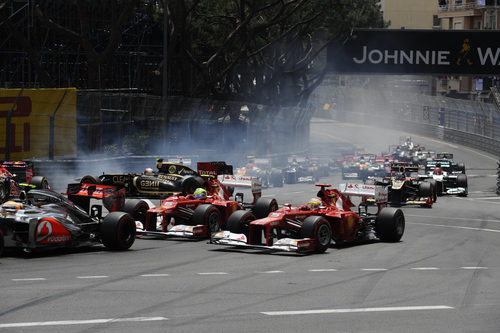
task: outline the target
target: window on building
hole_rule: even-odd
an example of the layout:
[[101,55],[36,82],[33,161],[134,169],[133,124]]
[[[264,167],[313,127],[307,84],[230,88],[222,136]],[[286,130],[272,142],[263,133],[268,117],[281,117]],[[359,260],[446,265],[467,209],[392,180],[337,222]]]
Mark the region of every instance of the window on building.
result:
[[455,0],[455,6],[458,7],[462,6],[462,0]]
[[497,17],[495,12],[487,12],[485,15],[485,29],[494,30],[498,29],[497,28]]
[[456,21],[458,22],[454,22],[453,25],[453,29],[456,30],[462,30],[463,28],[463,26],[462,21]]
[[438,15],[433,15],[433,27],[440,27],[441,25],[441,19],[438,18]]

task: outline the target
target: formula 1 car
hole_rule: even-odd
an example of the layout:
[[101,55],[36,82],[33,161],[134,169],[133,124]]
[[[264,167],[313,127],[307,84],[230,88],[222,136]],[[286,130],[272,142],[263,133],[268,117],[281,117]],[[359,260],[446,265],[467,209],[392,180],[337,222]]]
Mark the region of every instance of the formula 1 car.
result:
[[389,201],[392,206],[409,205],[419,205],[423,207],[432,207],[433,202],[437,201],[437,195],[434,189],[434,184],[430,182],[420,180],[418,174],[419,167],[415,165],[411,165],[407,163],[402,162],[400,163],[395,163],[391,165],[391,174],[388,186],[388,193]]
[[[332,185],[324,184],[315,184],[321,188],[317,194],[321,202],[320,208],[314,209],[307,206],[294,207],[287,205],[270,214],[265,218],[254,220],[247,211],[238,211],[232,214],[227,224],[227,230],[213,233],[211,237],[211,244],[262,249],[277,251],[298,252],[302,253],[311,252],[320,253],[325,252],[331,243],[339,243],[369,240],[378,240],[390,242],[398,242],[404,233],[405,221],[403,212],[399,209],[385,206],[387,202],[387,192],[385,187],[381,186],[358,184],[345,184],[340,186],[341,190],[328,188]],[[368,213],[368,206],[363,203],[367,197],[375,198],[379,210],[375,213]],[[357,213],[350,209],[354,206],[349,196],[362,196],[362,203]]]
[[[259,218],[267,216],[270,212],[279,208],[275,199],[261,197],[261,179],[254,177],[235,175],[218,175],[213,173],[218,171],[216,166],[204,162],[198,164],[198,170],[211,171],[209,176],[204,176],[205,180],[203,187],[209,195],[205,198],[197,198],[192,195],[176,195],[166,198],[159,207],[147,209],[144,201],[138,199],[127,201],[124,210],[137,215],[137,234],[165,237],[169,236],[195,238],[207,238],[210,234],[226,227],[226,222],[233,212],[246,209]],[[250,188],[253,195],[253,201],[249,203],[243,203],[243,193],[237,193],[234,200],[229,200],[232,195],[228,188],[234,189],[239,187]],[[136,213],[142,210],[142,215]]]
[[463,196],[467,196],[468,192],[468,183],[466,174],[462,173],[463,168],[454,168],[451,162],[446,160],[437,161],[432,159],[431,161],[427,161],[426,168],[425,167],[426,173],[423,175],[419,175],[419,179],[423,180],[427,180],[432,183],[436,193],[439,196],[446,194]]
[[[195,171],[181,163],[165,162],[161,159],[158,159],[156,164],[157,172],[152,174],[105,174],[98,176],[87,175],[81,178],[80,183],[113,186],[126,189],[126,197],[135,197],[164,198],[179,192],[185,194],[193,193],[196,188],[201,187],[204,181],[199,172]],[[228,165],[224,162],[210,162],[218,167],[218,174],[233,174],[232,166]]]
[[44,189],[49,187],[47,179],[42,176],[33,176],[33,163],[25,161],[0,161],[0,204],[11,198],[18,197],[23,191],[27,191],[33,188]]
[[112,212],[103,217],[101,216],[102,206],[93,206],[90,214],[64,196],[47,189],[43,190],[33,189],[15,200],[5,202],[0,207],[0,253],[2,245],[6,248],[21,248],[27,253],[42,249],[52,248],[86,246],[102,242],[107,248],[114,250],[126,250],[134,243],[136,234],[134,219],[125,212]]

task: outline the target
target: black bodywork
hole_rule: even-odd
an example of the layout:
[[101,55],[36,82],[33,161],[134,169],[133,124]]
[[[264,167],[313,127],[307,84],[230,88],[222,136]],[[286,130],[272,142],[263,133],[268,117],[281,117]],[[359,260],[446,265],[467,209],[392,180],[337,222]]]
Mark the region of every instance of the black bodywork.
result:
[[[7,248],[20,248],[27,252],[31,252],[39,249],[84,246],[100,243],[113,250],[126,250],[135,242],[135,222],[131,216],[123,212],[112,212],[103,217],[101,216],[102,208],[96,205],[91,208],[91,214],[75,204],[62,195],[50,190],[41,190],[33,189],[17,201],[9,201],[1,205],[0,212],[0,246]],[[0,247],[0,253],[4,250]]]

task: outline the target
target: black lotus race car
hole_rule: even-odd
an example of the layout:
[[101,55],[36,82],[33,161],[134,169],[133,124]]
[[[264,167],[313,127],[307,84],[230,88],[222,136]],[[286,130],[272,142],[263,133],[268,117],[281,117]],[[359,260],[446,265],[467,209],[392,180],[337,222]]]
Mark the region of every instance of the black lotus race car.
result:
[[[98,176],[94,176],[88,175],[81,178],[80,183],[85,184],[93,184],[111,186],[125,189],[127,197],[141,197],[158,198],[167,197],[175,193],[192,194],[196,189],[204,184],[204,179],[200,176],[203,175],[203,170],[195,171],[181,163],[165,162],[161,159],[158,159],[156,165],[158,171],[151,174],[105,174]],[[231,165],[228,165],[224,162],[209,162],[218,167],[218,174],[233,174],[233,169]]]
[[[47,248],[86,246],[94,244],[101,243],[108,248],[114,250],[125,250],[131,247],[135,240],[136,228],[134,219],[127,213],[115,211],[108,213],[104,218],[101,216],[102,208],[99,204],[91,207],[91,214],[75,204],[64,196],[50,190],[43,190],[33,189],[15,201],[7,201],[0,206],[0,257],[4,248],[20,248],[29,253],[35,250]],[[118,199],[125,199],[117,196]]]

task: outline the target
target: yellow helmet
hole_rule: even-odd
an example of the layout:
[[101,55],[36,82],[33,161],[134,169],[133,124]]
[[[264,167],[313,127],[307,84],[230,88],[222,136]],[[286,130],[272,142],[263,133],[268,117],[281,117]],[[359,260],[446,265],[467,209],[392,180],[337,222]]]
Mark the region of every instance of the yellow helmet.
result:
[[307,206],[312,210],[314,210],[319,208],[321,204],[321,201],[317,198],[311,198],[307,204]]

